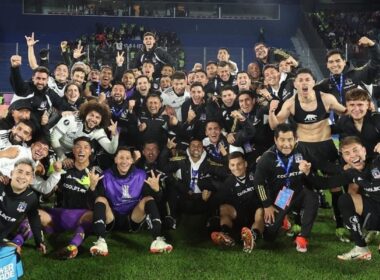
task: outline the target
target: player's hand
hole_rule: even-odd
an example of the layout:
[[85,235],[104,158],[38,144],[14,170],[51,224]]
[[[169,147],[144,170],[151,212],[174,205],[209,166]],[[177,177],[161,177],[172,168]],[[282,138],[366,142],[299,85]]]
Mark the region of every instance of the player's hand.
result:
[[133,153],[133,157],[135,162],[141,158],[141,152],[138,150],[134,150]]
[[34,36],[34,32],[33,31],[30,37],[25,35],[26,42],[28,47],[33,47],[37,42],[38,44],[39,40],[35,40]]
[[108,130],[110,131],[112,136],[116,136],[118,131],[117,130],[117,121],[115,122],[113,122],[112,118],[111,120],[111,124],[112,125],[108,126]]
[[143,122],[139,124],[138,127],[139,131],[142,132],[146,130],[147,126],[148,125],[144,122]]
[[63,165],[61,161],[55,161],[53,164],[54,171],[58,173],[62,171],[62,169]]
[[202,190],[202,195],[201,193],[203,201],[206,201],[204,202],[208,201],[208,200],[210,197],[212,193],[211,191],[207,190]]
[[118,50],[116,57],[116,63],[118,67],[121,67],[123,64],[125,59],[124,56],[124,52],[121,52],[121,54]]
[[196,116],[196,114],[194,110],[190,109],[189,109],[187,118],[187,122],[190,123],[193,121]]
[[62,162],[63,168],[66,169],[66,170],[74,167],[74,163],[73,159],[69,158],[65,158]]
[[46,173],[45,167],[39,162],[38,163],[35,168],[35,175],[42,176]]
[[61,41],[60,45],[61,49],[62,52],[66,52],[67,51],[68,43],[67,41]]
[[155,176],[155,174],[153,170],[151,170],[151,176],[144,181],[151,187],[153,191],[158,192],[160,187],[159,184],[159,179],[161,175],[162,174],[158,174],[158,176]]
[[12,69],[13,68],[17,68],[17,67],[21,66],[22,62],[22,57],[18,55],[12,55],[10,59]]
[[272,96],[269,91],[265,88],[264,88],[257,90],[257,93],[263,97],[267,100],[269,101],[272,100]]
[[226,148],[223,143],[219,143],[218,147],[219,147],[220,152],[222,155],[223,156],[227,156],[228,153]]
[[168,116],[174,116],[175,118],[176,114],[175,109],[173,107],[166,105],[165,107],[165,111]]
[[128,103],[128,109],[130,112],[133,111],[134,108],[136,104],[136,100],[129,100]]
[[85,54],[86,53],[81,51],[83,51],[83,46],[81,45],[81,41],[79,41],[76,49],[74,49],[73,54],[74,59],[78,59],[79,58]]
[[107,98],[105,93],[103,92],[101,92],[98,96],[98,103],[102,104],[103,103],[106,101],[106,97]]
[[176,137],[171,138],[173,139],[168,138],[167,147],[169,150],[176,148],[177,144],[175,142]]
[[104,175],[97,174],[95,171],[95,167],[94,169],[93,167],[91,171],[87,173],[90,180],[90,187],[91,191],[94,191],[98,183],[104,176]]
[[271,100],[269,108],[269,113],[273,113],[274,114],[276,110],[277,109],[279,104],[279,100]]
[[10,181],[10,178],[4,175],[1,175],[0,178],[0,182],[5,185],[8,185]]
[[48,124],[49,119],[49,115],[47,111],[46,109],[41,117],[41,125],[44,126],[47,124]]
[[237,119],[242,122],[246,120],[246,117],[244,116],[243,115],[240,111],[236,110],[235,110],[231,112],[231,117],[235,118],[236,119]]
[[301,160],[299,164],[299,170],[306,175],[309,175],[311,168],[311,163],[308,162],[304,160]]
[[229,133],[227,136],[227,141],[229,144],[233,144],[235,142],[235,138],[234,133]]
[[360,46],[367,47],[371,47],[375,45],[375,42],[369,39],[368,37],[364,36],[360,38],[358,42],[359,47]]
[[47,249],[45,244],[44,243],[40,243],[40,244],[37,249],[40,253],[45,254],[47,253]]
[[380,142],[378,143],[377,143],[374,149],[375,154],[376,153],[380,153]]
[[170,115],[169,118],[169,125],[172,126],[177,126],[178,124],[178,120],[174,115]]
[[269,224],[273,224],[275,220],[275,213],[278,213],[278,210],[272,205],[264,209],[264,222]]

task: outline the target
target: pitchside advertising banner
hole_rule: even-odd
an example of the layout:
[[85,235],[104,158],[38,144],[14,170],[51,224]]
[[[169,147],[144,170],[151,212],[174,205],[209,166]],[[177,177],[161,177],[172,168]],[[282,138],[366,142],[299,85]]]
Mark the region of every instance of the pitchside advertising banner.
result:
[[13,246],[0,246],[0,280],[10,280],[19,279],[23,274],[23,270],[22,263],[19,257],[16,253],[16,248]]

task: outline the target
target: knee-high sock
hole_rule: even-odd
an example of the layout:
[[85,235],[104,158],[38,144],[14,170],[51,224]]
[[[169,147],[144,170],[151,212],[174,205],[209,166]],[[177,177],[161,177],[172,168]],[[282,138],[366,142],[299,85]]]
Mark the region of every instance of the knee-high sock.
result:
[[104,203],[100,202],[96,202],[94,206],[93,223],[93,228],[94,234],[98,237],[100,237],[105,238],[106,232],[106,206]]
[[28,219],[24,219],[20,224],[16,235],[11,241],[19,246],[21,246],[25,243],[24,242],[32,238],[33,236]]
[[354,204],[350,195],[346,194],[345,194],[340,197],[340,198],[338,202],[339,207],[341,211],[343,218],[343,220],[347,228],[350,230],[351,236],[357,246],[361,247],[365,247],[366,243],[364,238],[362,232],[360,221],[360,216],[356,213]]
[[153,239],[155,239],[159,236],[161,236],[161,220],[159,214],[159,213],[156,202],[154,200],[150,200],[146,202],[145,207],[145,213],[147,214],[146,219],[148,223],[149,228],[151,231]]
[[341,190],[337,192],[331,192],[332,198],[332,205],[335,218],[336,222],[336,227],[338,228],[343,227],[343,223],[341,211],[339,210],[338,203],[339,198],[343,193]]
[[83,242],[85,238],[85,235],[88,234],[91,228],[92,223],[89,222],[85,222],[81,224],[76,228],[75,233],[69,244],[72,245],[76,245],[74,246],[79,247]]

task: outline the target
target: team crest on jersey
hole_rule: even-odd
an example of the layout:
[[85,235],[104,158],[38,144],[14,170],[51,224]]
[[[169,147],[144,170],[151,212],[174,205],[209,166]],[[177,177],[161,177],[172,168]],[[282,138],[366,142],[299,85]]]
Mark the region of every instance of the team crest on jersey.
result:
[[371,170],[371,171],[373,178],[378,179],[380,178],[380,172],[378,168],[375,168]]
[[251,181],[254,180],[254,174],[253,173],[249,173],[249,178]]
[[3,191],[0,197],[0,201],[3,201],[4,200],[5,192]]
[[122,198],[125,199],[130,199],[131,197],[130,192],[129,194],[129,190],[130,186],[128,185],[123,185],[122,188]]
[[27,207],[27,203],[23,201],[24,202],[20,202],[19,205],[18,205],[16,210],[21,213],[25,212],[25,211]]
[[301,163],[299,162],[303,160],[302,154],[298,153],[297,152],[294,156],[296,164],[297,163]]
[[41,101],[40,108],[38,109],[42,110],[45,110],[47,107],[47,101],[43,101],[42,103]]

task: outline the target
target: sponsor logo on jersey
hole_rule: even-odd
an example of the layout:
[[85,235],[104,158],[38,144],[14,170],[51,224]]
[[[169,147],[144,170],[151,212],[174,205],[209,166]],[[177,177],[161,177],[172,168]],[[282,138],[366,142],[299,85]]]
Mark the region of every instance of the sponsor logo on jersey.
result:
[[317,120],[317,115],[313,114],[307,114],[304,120],[306,122],[312,122]]

